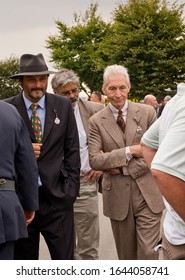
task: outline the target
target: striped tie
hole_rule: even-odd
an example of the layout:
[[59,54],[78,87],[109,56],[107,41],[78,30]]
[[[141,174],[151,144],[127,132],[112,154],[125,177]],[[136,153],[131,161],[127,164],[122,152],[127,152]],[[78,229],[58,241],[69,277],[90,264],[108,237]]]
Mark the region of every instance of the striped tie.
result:
[[122,112],[120,109],[118,112],[117,122],[123,132],[125,132],[125,126],[126,126],[125,122],[123,118]]
[[31,123],[34,133],[36,141],[36,142],[41,143],[42,141],[42,129],[41,122],[39,116],[37,112],[37,108],[40,106],[36,103],[32,103],[31,108],[32,110]]

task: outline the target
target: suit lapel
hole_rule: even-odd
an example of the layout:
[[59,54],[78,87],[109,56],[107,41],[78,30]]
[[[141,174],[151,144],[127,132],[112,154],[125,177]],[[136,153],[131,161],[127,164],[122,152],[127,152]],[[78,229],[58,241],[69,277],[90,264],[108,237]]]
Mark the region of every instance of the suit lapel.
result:
[[128,102],[128,111],[126,123],[126,128],[125,132],[126,140],[126,146],[133,145],[133,142],[136,134],[139,127],[139,125],[141,118],[141,113],[138,107],[135,106],[135,104],[129,101]]
[[46,108],[45,123],[44,127],[43,142],[44,142],[49,134],[54,123],[55,119],[57,116],[57,112],[55,104],[54,99],[51,98],[50,94],[46,93],[45,98],[46,96]]
[[90,114],[87,108],[84,103],[80,98],[78,104],[79,105],[79,109],[83,125],[84,125],[84,127],[87,137],[89,133],[89,122]]
[[23,118],[29,132],[31,138],[33,142],[35,142],[35,138],[33,130],[31,124],[26,108],[22,95],[22,93],[15,97],[15,98],[12,104],[16,107],[19,113],[22,117]]

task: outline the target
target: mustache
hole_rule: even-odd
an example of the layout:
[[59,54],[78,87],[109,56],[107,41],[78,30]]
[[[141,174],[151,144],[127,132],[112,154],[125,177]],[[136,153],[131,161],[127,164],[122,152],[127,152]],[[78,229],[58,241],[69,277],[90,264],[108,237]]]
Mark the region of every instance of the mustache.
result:
[[78,99],[76,98],[72,98],[74,99],[70,98],[71,103],[74,103],[78,101]]
[[33,88],[29,91],[33,92],[31,91],[44,91],[44,89],[42,88]]

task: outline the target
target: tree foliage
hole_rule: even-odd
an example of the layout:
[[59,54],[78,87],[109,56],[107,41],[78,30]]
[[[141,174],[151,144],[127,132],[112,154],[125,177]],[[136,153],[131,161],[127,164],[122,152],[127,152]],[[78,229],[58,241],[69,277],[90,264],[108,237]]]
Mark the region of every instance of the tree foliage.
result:
[[98,4],[91,4],[84,16],[75,14],[74,15],[75,24],[70,27],[59,21],[56,22],[59,35],[50,36],[47,41],[47,46],[51,51],[51,57],[57,68],[64,67],[72,69],[78,74],[82,82],[91,90],[101,90],[103,70],[107,65],[114,64],[121,64],[127,67],[130,75],[132,85],[130,97],[142,99],[144,95],[149,93],[157,95],[161,94],[167,88],[175,89],[178,82],[184,81],[185,73],[185,26],[183,16],[183,9],[184,5],[179,5],[177,1],[170,6],[166,0],[128,0],[126,4],[118,4],[113,13],[112,21],[107,23],[97,14]]
[[[49,36],[47,43],[47,47],[51,50],[51,54],[52,60],[55,64],[58,69],[63,67],[73,69],[79,76],[82,84],[82,88],[86,91],[87,86],[91,91],[96,90],[100,90],[102,81],[102,67],[99,61],[100,61],[101,55],[99,51],[99,46],[105,36],[109,31],[110,25],[105,23],[101,18],[102,17],[96,15],[98,6],[97,2],[96,4],[91,4],[89,8],[84,15],[74,13],[74,19],[75,23],[73,27],[68,26],[62,22],[56,20],[56,24],[59,32],[59,36]],[[86,86],[83,86],[84,82]]]
[[4,99],[10,97],[14,95],[17,95],[20,91],[20,86],[14,81],[16,80],[11,80],[10,77],[19,71],[19,62],[18,58],[14,57],[10,57],[10,58],[0,61],[0,99]]
[[129,0],[127,6],[119,5],[114,12],[114,31],[115,36],[110,39],[104,41],[105,46],[109,43],[116,46],[116,52],[114,48],[109,48],[109,57],[111,57],[111,62],[125,65],[128,68],[132,85],[131,96],[134,97],[140,96],[140,98],[149,93],[157,95],[159,94],[168,88],[175,89],[177,83],[184,80],[185,74],[185,27],[182,16],[183,9],[183,5],[178,6],[175,2],[170,9],[168,6],[166,1],[154,0]]

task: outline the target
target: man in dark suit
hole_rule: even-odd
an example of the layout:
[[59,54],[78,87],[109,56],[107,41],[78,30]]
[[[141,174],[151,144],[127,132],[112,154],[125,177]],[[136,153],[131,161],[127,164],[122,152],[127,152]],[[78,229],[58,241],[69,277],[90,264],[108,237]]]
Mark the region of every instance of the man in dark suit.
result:
[[38,184],[37,186],[38,170],[37,165],[32,146],[29,135],[24,122],[14,107],[0,100],[0,181],[0,260],[12,260],[14,257],[14,242],[20,238],[26,238],[28,235],[26,226],[33,220],[35,212],[38,208]]
[[70,99],[73,106],[74,113],[77,123],[80,145],[81,170],[80,177],[80,197],[78,197],[74,205],[74,220],[76,237],[74,258],[84,260],[98,259],[99,239],[99,224],[98,201],[98,181],[103,172],[93,170],[89,164],[88,138],[89,126],[89,118],[95,113],[103,108],[103,105],[94,102],[83,100],[79,98],[79,90],[80,82],[79,78],[74,71],[67,69],[63,69],[53,76],[51,83],[55,94],[66,96]]
[[[32,223],[28,226],[29,238],[21,240],[17,243],[15,254],[16,259],[38,259],[39,255],[39,241],[40,233],[43,235],[48,247],[52,259],[61,259],[65,260],[73,258],[74,239],[73,232],[73,204],[79,192],[80,164],[78,131],[71,104],[67,98],[50,94],[46,92],[49,74],[54,72],[49,71],[43,58],[42,54],[35,55],[29,54],[23,54],[20,60],[20,72],[10,78],[17,79],[24,90],[17,96],[10,98],[6,101],[14,105],[17,109],[24,120],[30,134],[38,164],[39,174],[38,182],[39,188],[39,208]],[[37,131],[35,134],[30,121],[33,113],[31,108],[33,103],[39,105],[36,111],[38,122]],[[41,132],[40,139],[37,140],[42,143],[36,143],[37,134],[41,125]]]
[[110,218],[111,223],[119,259],[158,259],[159,254],[155,249],[160,239],[160,224],[162,213],[164,207],[162,197],[144,160],[141,151],[140,140],[143,134],[156,119],[156,115],[154,107],[132,102],[127,99],[131,87],[128,73],[126,68],[120,65],[111,65],[106,68],[104,74],[104,80],[102,90],[109,100],[109,105],[90,118],[89,141],[90,163],[92,168],[103,171],[102,193],[103,197],[103,206],[104,214]]

